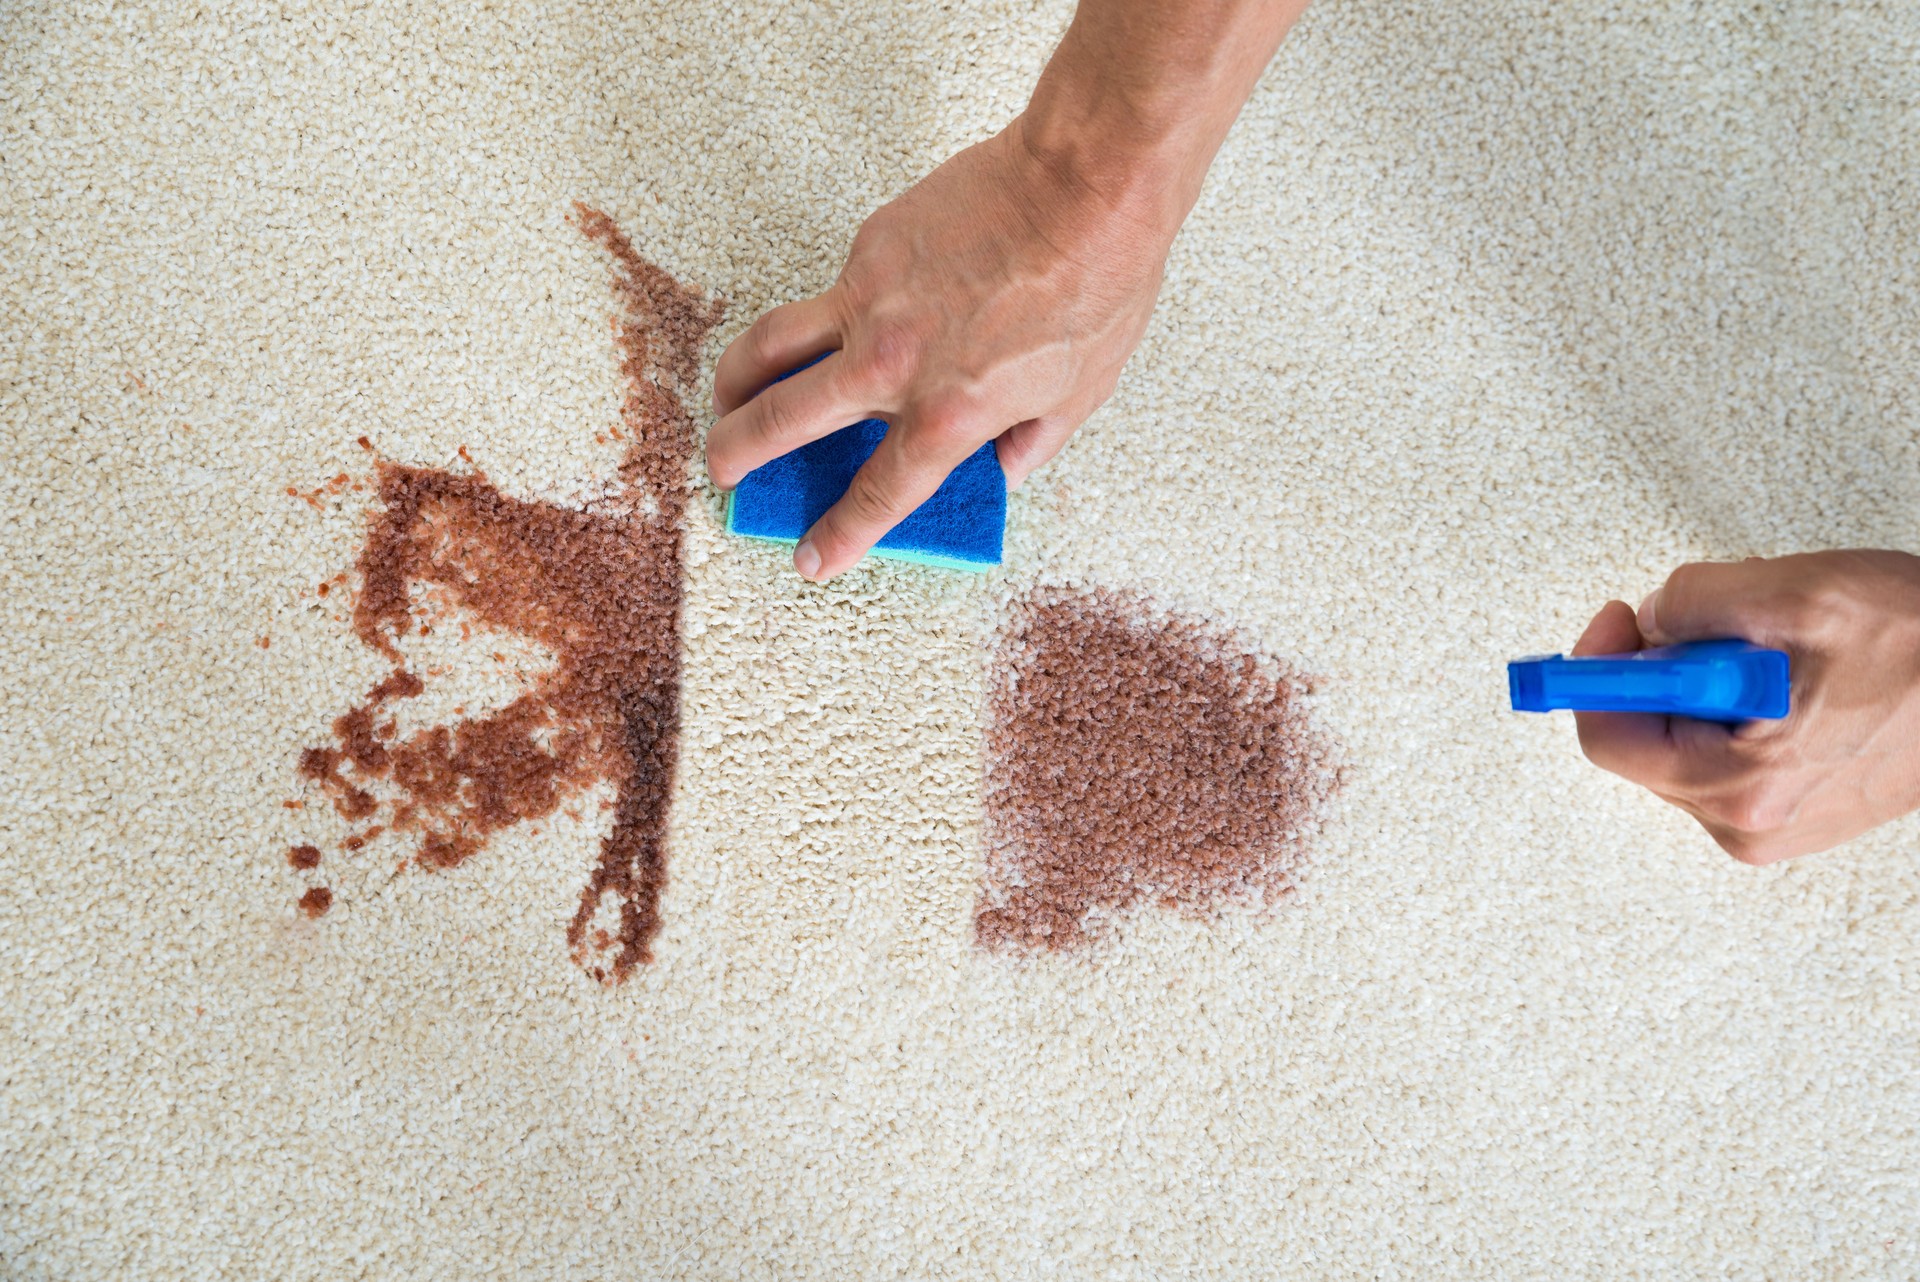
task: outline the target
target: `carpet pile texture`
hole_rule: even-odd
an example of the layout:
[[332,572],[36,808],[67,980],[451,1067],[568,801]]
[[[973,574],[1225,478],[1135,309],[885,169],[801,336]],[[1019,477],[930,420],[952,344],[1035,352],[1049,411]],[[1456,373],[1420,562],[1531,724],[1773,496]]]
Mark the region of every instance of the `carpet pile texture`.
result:
[[1173,254],[1159,312],[1111,403],[1009,502],[1004,565],[980,575],[885,562],[809,587],[779,547],[730,537],[697,455],[717,352],[766,307],[825,288],[867,212],[1016,112],[1070,12],[1060,0],[870,3],[22,4],[0,12],[0,725],[0,1275],[9,1278],[837,1278],[1898,1277],[1920,1272],[1920,822],[1900,822],[1827,857],[1760,871],[1733,865],[1679,813],[1581,761],[1568,720],[1506,713],[1504,661],[1567,646],[1606,598],[1637,600],[1682,561],[1864,544],[1920,550],[1920,10],[1909,4],[1334,0],[1306,15],[1238,123]]

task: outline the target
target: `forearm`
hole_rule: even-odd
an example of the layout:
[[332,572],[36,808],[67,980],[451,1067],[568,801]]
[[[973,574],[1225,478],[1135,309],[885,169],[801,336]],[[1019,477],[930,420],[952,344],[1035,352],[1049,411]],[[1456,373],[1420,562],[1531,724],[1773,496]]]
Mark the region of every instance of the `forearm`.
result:
[[1019,125],[1025,146],[1042,164],[1082,185],[1103,202],[1165,230],[1169,237],[1193,206],[1212,160],[1263,71],[1308,0],[1083,0],[1066,34],[1044,72]]

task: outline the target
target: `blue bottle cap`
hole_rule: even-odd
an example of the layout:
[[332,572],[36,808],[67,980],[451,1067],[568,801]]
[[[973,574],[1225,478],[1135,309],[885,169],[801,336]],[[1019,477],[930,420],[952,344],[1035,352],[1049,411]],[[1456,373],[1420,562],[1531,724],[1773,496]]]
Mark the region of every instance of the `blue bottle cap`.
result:
[[1722,722],[1785,718],[1790,710],[1790,662],[1787,653],[1732,639],[1687,643],[1626,654],[1572,658],[1559,655],[1527,657],[1508,664],[1511,703],[1516,711],[1574,710],[1658,713]]

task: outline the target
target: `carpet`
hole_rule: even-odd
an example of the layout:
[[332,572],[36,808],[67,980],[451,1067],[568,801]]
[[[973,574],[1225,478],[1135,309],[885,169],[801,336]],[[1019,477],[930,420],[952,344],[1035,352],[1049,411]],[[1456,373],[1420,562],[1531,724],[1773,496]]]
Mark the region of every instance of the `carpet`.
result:
[[15,4],[0,19],[0,419],[5,449],[0,622],[0,1274],[8,1278],[592,1278],[1896,1277],[1920,1274],[1920,822],[1897,823],[1830,855],[1758,871],[1728,861],[1681,814],[1581,761],[1569,721],[1505,711],[1504,660],[1568,645],[1607,597],[1637,600],[1683,560],[1920,542],[1920,11],[1901,4],[1326,3],[1297,28],[1228,141],[1172,257],[1157,317],[1111,403],[1010,501],[1005,565],[983,576],[874,562],[824,588],[800,582],[781,548],[730,538],[697,456],[714,358],[765,307],[824,288],[867,212],[1016,111],[1070,13],[1066,3],[312,5]]

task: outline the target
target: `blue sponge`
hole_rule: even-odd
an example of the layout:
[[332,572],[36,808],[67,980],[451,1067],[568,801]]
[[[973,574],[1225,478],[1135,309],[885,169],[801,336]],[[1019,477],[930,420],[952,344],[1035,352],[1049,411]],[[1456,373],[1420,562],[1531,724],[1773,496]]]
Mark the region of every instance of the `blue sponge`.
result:
[[[793,544],[846,492],[858,468],[871,456],[887,430],[886,422],[870,418],[841,429],[759,467],[742,479],[731,495],[726,526],[730,533]],[[1001,563],[1007,494],[1005,477],[990,441],[957,467],[930,498],[877,542],[873,554],[955,569],[979,570]]]

